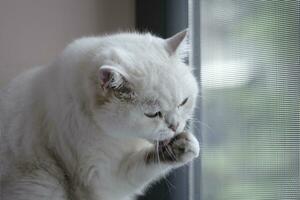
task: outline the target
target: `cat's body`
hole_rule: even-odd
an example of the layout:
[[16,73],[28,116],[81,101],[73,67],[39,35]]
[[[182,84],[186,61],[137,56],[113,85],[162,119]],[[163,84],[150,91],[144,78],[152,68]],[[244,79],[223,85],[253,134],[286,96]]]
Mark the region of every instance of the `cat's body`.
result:
[[[189,133],[183,132],[186,121],[191,117],[197,94],[197,84],[188,67],[182,63],[176,50],[183,38],[182,33],[166,41],[150,35],[130,34],[121,34],[105,37],[83,38],[69,45],[58,59],[48,66],[34,69],[22,75],[10,83],[0,94],[0,194],[1,200],[36,200],[40,199],[67,200],[129,200],[144,190],[147,185],[162,176],[173,168],[183,165],[198,155],[199,147],[197,140]],[[150,143],[157,140],[168,141],[165,145]]]

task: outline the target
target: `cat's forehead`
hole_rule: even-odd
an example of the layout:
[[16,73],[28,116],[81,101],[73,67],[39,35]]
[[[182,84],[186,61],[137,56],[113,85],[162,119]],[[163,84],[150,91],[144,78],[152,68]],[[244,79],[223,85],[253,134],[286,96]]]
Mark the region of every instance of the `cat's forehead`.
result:
[[99,53],[107,59],[116,62],[125,66],[126,67],[130,68],[132,67],[137,68],[141,67],[145,65],[159,65],[162,63],[168,62],[169,54],[164,44],[164,40],[160,38],[155,37],[149,34],[122,34],[120,35],[115,35],[108,38],[104,40],[103,45],[99,49]]
[[142,99],[141,103],[143,108],[144,108],[145,111],[149,111],[154,112],[152,111],[157,111],[161,110],[161,105],[158,99],[156,99],[152,97],[147,97],[143,99]]
[[145,80],[144,82],[145,86],[142,92],[144,97],[144,104],[147,108],[152,109],[158,109],[169,110],[173,109],[179,105],[184,99],[192,95],[192,90],[191,86],[187,77],[187,75],[183,75],[177,74],[173,72],[162,74],[156,74],[156,78],[151,80]]

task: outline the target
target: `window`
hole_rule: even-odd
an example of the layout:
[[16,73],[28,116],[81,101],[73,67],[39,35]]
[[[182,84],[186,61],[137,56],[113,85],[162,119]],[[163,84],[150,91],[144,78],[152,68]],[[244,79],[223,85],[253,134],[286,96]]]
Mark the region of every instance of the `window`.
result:
[[[184,168],[177,171],[150,191],[148,195],[141,199],[199,200],[300,200],[300,39],[300,1],[293,0],[277,1],[253,0],[249,1],[239,0],[137,0],[137,28],[141,30],[149,30],[163,37],[167,37],[187,26],[188,15],[192,52],[190,58],[191,65],[193,65],[201,87],[199,102],[195,115],[197,119],[194,124],[194,132],[202,142],[201,158],[196,160],[190,169]],[[189,179],[186,178],[189,171]]]
[[196,67],[200,66],[201,82],[201,108],[197,116],[202,118],[195,125],[196,132],[201,132],[202,147],[201,160],[196,162],[191,175],[193,196],[191,200],[296,200],[300,200],[300,54],[300,1],[270,1],[256,0],[250,1],[212,0],[190,1],[191,20],[194,49],[192,56],[192,61]]

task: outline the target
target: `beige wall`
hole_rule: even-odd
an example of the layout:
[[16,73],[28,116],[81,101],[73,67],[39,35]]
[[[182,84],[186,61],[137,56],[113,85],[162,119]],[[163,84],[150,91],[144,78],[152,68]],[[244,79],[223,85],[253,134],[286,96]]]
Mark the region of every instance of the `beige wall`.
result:
[[45,64],[52,60],[69,42],[78,37],[89,35],[94,35],[121,30],[126,30],[134,27],[134,0],[0,0],[0,86],[7,82],[14,77],[23,71],[33,66]]

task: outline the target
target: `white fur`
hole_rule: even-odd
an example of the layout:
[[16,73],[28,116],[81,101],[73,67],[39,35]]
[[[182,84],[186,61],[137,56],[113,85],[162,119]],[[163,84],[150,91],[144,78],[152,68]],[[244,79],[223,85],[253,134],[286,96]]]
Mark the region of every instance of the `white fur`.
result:
[[[186,120],[191,117],[194,107],[198,90],[197,85],[190,68],[183,63],[177,52],[173,54],[166,50],[166,41],[149,34],[124,33],[109,36],[82,38],[70,44],[58,58],[48,66],[36,68],[18,77],[0,92],[0,168],[0,194],[1,200],[35,200],[40,199],[71,200],[128,200],[144,190],[146,186],[166,173],[171,169],[180,166],[198,155],[199,147],[198,143],[193,137],[191,146],[196,155],[191,155],[182,163],[174,165],[164,163],[147,165],[143,162],[145,152],[153,147],[151,141],[167,139],[183,131]],[[104,89],[100,87],[99,76],[99,69],[103,66],[109,66],[119,71],[134,88],[136,98],[135,103],[122,102],[115,98],[101,106],[97,106],[95,95],[105,95]],[[148,118],[143,113],[154,113],[162,110],[166,120]],[[178,122],[179,126],[176,133],[168,128],[168,124]],[[187,96],[189,98],[185,106],[177,107]],[[53,153],[55,157],[60,159],[59,164],[53,158],[49,152]],[[65,188],[71,184],[74,188]],[[67,183],[64,175],[68,174]]]

